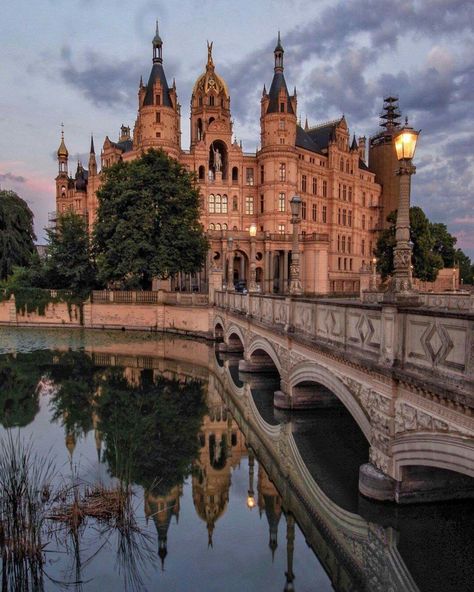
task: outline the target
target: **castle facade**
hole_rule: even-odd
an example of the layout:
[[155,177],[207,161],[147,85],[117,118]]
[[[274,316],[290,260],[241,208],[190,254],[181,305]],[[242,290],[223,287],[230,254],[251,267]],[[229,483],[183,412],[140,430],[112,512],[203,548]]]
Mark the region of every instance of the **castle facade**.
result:
[[[298,229],[302,287],[305,293],[358,292],[360,283],[360,270],[370,267],[381,220],[382,188],[367,164],[366,137],[351,137],[345,117],[319,125],[311,126],[298,121],[298,105],[296,89],[290,95],[284,73],[284,51],[279,37],[274,52],[273,78],[268,91],[264,85],[261,99],[260,146],[256,152],[246,153],[235,139],[231,114],[231,98],[228,86],[216,70],[210,43],[204,71],[196,80],[191,96],[190,145],[188,150],[181,148],[181,117],[175,82],[169,86],[163,65],[163,44],[158,29],[152,43],[153,54],[151,71],[147,83],[140,82],[138,93],[138,113],[133,130],[123,125],[117,142],[106,136],[100,155],[101,170],[121,160],[133,160],[148,148],[161,148],[195,174],[202,198],[201,220],[210,241],[208,264],[199,277],[181,279],[191,289],[205,289],[210,270],[220,268],[223,273],[223,283],[232,287],[236,282],[256,285],[258,290],[265,293],[287,293],[289,284],[293,229],[290,199],[299,194],[301,201]],[[57,153],[59,169],[56,179],[56,213],[72,210],[87,217],[90,228],[94,225],[97,209],[96,192],[102,180],[92,140],[87,170],[79,162],[74,178],[68,173],[68,153],[63,137]]]

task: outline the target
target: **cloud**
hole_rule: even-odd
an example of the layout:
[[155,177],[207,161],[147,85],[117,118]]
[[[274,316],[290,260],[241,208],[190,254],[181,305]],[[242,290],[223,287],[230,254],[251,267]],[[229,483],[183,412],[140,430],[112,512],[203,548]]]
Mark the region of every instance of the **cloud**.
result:
[[12,174],[11,172],[6,172],[8,173],[0,173],[0,183],[6,182],[19,183],[25,183],[27,180],[24,176]]

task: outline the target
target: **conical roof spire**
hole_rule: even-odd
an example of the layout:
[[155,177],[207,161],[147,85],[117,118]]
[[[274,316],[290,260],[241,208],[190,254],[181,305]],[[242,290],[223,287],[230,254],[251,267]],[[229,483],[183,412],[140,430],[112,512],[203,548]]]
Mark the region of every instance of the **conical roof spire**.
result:
[[90,150],[90,154],[95,154],[95,150],[94,143],[93,135],[91,132],[91,141]]
[[153,45],[156,46],[162,45],[162,40],[159,34],[159,27],[158,18],[156,21],[156,30],[155,35],[153,39]]
[[158,19],[156,22],[156,32],[152,42],[153,48],[153,63],[162,63],[162,47],[163,43],[161,38],[159,34]]
[[275,64],[275,68],[274,66],[275,73],[279,72],[283,72],[283,58],[284,50],[281,44],[280,31],[278,31],[278,37],[277,44],[274,50]]
[[61,132],[61,142],[57,152],[57,156],[67,158],[68,156],[68,151],[65,144],[64,139],[64,126],[65,125],[61,124],[62,129]]
[[283,48],[281,44],[281,40],[280,31],[279,29],[278,32],[277,44],[274,51],[280,51],[284,52]]

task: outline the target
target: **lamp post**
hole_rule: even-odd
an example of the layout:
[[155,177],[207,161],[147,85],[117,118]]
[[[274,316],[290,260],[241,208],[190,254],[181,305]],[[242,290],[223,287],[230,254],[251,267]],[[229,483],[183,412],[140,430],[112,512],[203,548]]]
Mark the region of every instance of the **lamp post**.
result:
[[228,252],[229,254],[228,267],[227,290],[230,291],[234,290],[233,273],[234,256],[233,249],[233,239],[230,235],[227,240]]
[[370,285],[370,290],[373,291],[377,291],[377,280],[376,269],[377,259],[374,257],[372,260],[372,273]]
[[400,177],[399,192],[399,199],[396,223],[396,245],[394,249],[394,271],[387,296],[390,301],[397,301],[416,300],[412,279],[411,268],[412,250],[413,246],[410,240],[410,221],[409,217],[411,177],[417,171],[411,160],[414,155],[419,132],[410,127],[406,118],[405,125],[394,138],[396,153],[400,165],[397,173]]
[[292,215],[291,222],[293,226],[292,247],[292,252],[290,268],[290,285],[289,290],[291,295],[301,295],[303,291],[300,278],[300,260],[299,251],[298,226],[300,222],[301,199],[298,195],[294,195],[290,201],[291,213]]
[[250,273],[249,292],[257,292],[256,275],[256,239],[257,227],[255,223],[251,224],[249,229],[250,243]]

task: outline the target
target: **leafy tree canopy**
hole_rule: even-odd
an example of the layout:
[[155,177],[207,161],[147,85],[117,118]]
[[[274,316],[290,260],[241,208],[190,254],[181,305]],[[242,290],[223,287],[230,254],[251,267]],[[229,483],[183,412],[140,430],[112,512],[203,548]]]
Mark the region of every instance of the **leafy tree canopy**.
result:
[[96,269],[92,257],[92,252],[87,224],[83,217],[73,212],[67,212],[60,215],[55,228],[46,230],[48,239],[47,257],[43,265],[43,276],[42,287],[57,289],[70,289],[76,294],[88,293],[96,285]]
[[35,251],[34,241],[36,238],[33,228],[33,214],[25,201],[18,196],[15,192],[7,190],[0,190],[0,279],[4,279],[12,273],[14,266],[25,266],[29,264],[32,255]]
[[[413,273],[415,277],[425,281],[435,281],[440,268],[452,266],[455,261],[455,248],[456,238],[451,235],[444,224],[430,222],[420,207],[410,207],[410,238],[413,243]],[[377,267],[384,279],[393,273],[393,250],[396,244],[395,235],[396,211],[390,213],[386,220],[390,222],[390,227],[384,230],[379,237],[375,251],[377,259]]]
[[199,192],[194,185],[194,176],[175,160],[167,156],[163,151],[150,150],[132,162],[120,162],[104,170],[103,182],[98,192],[98,209],[94,237],[100,279],[106,283],[113,282],[123,286],[148,288],[153,277],[167,278],[180,271],[190,273],[198,271],[204,262],[207,250],[207,243],[199,218]]

